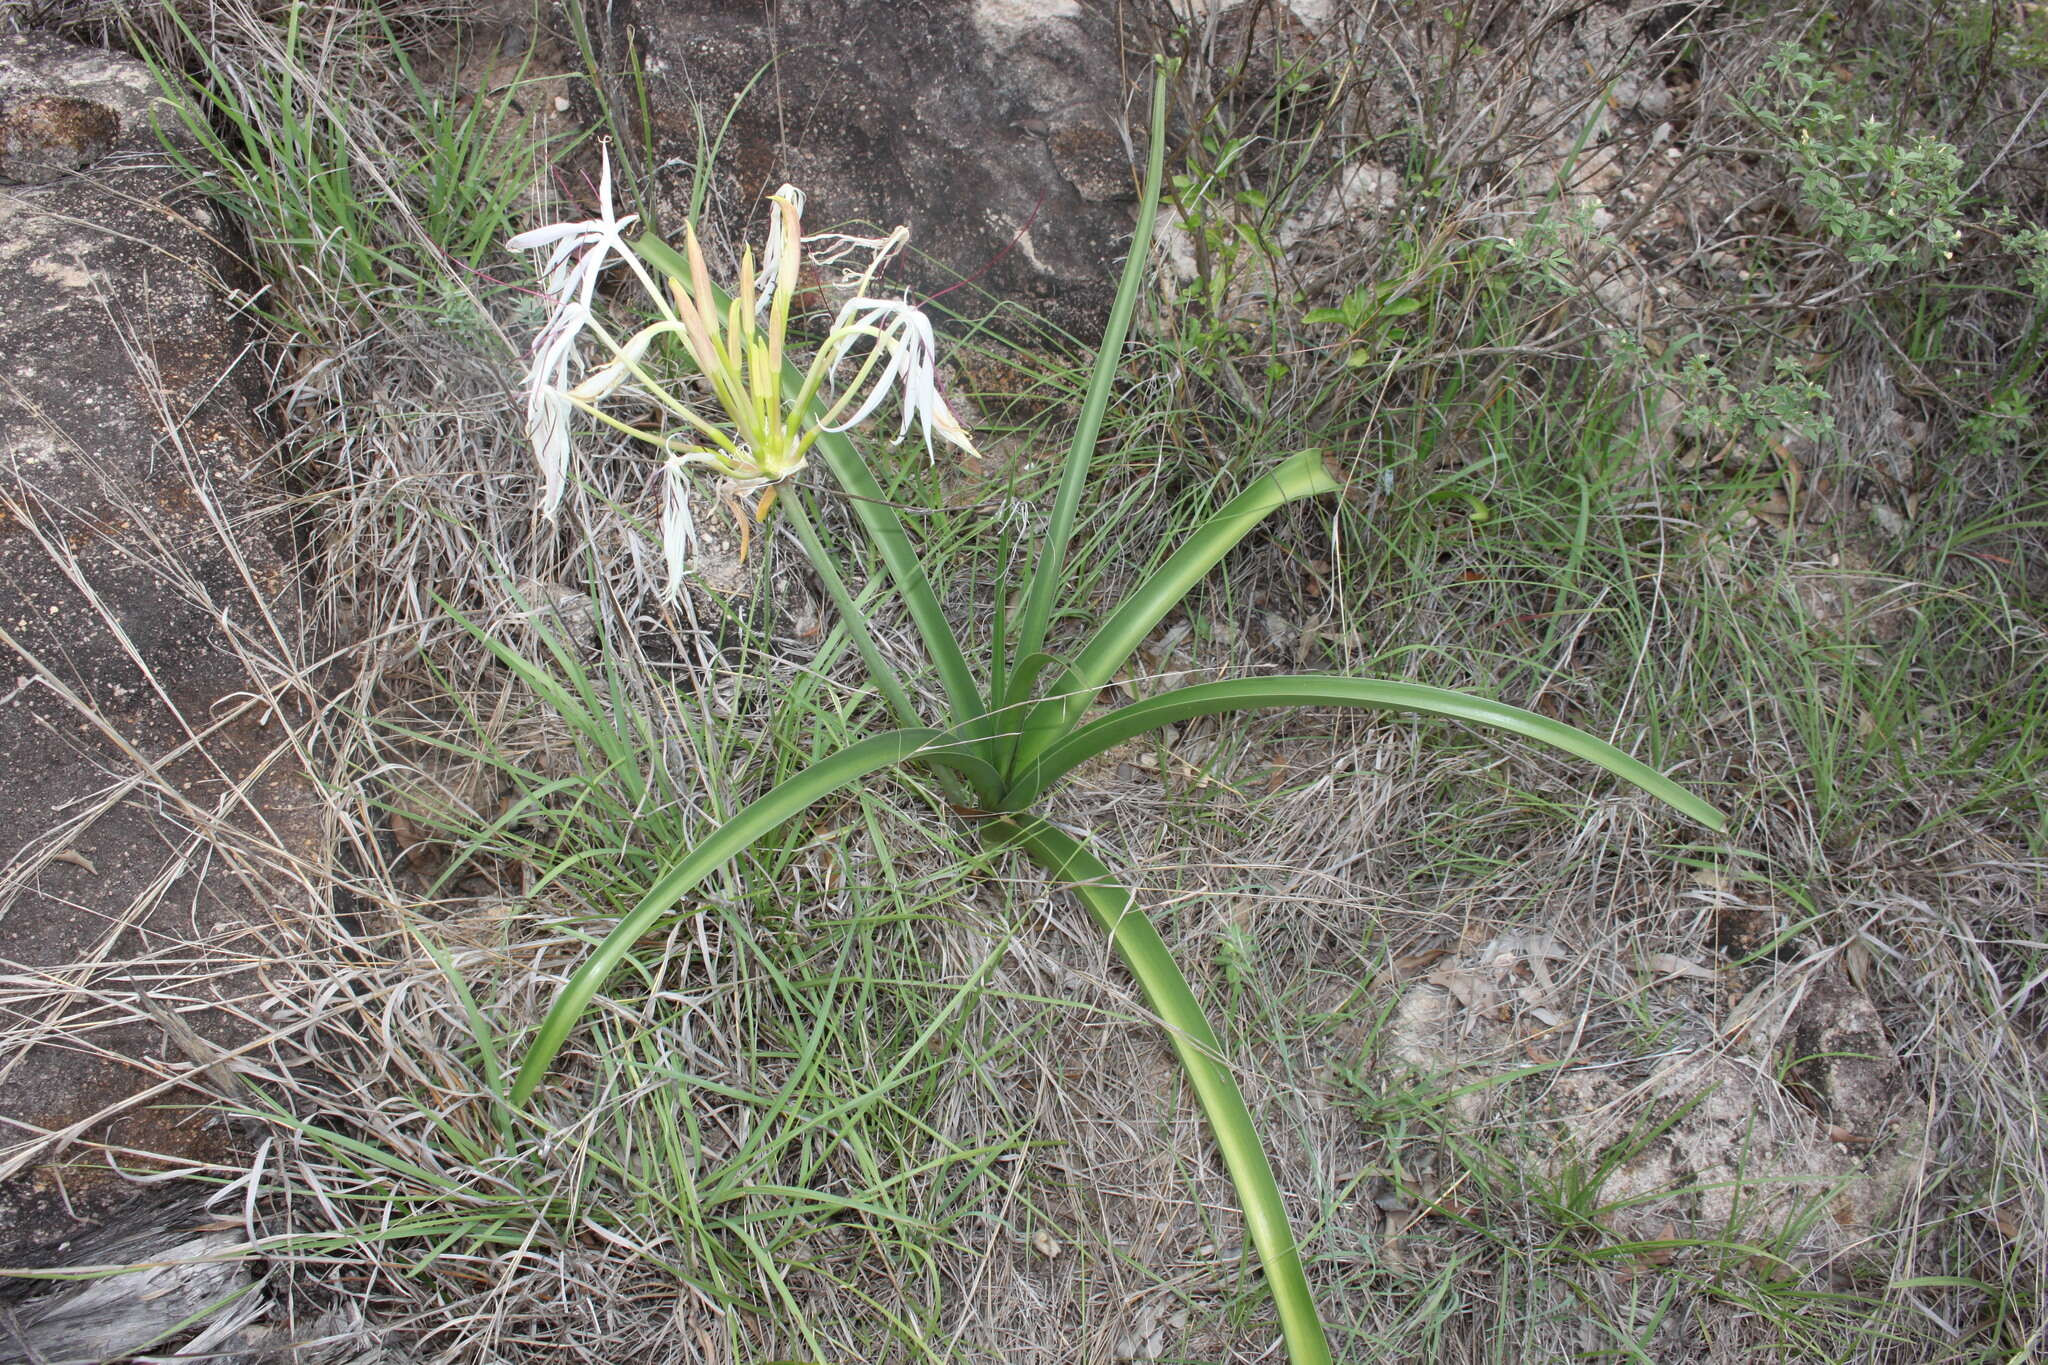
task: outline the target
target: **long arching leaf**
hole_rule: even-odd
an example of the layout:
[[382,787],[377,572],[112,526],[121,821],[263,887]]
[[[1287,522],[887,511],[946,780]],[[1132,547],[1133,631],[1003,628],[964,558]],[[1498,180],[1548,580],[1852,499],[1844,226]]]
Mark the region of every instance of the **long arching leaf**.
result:
[[719,867],[810,806],[877,771],[915,759],[954,767],[978,783],[995,781],[989,765],[963,751],[938,746],[951,742],[947,734],[930,728],[889,731],[854,744],[800,771],[746,806],[699,843],[650,887],[632,911],[623,916],[560,990],[523,1059],[508,1100],[514,1109],[524,1107],[599,989],[639,939],[689,891]]
[[[1150,255],[1150,245],[1160,199],[1167,131],[1165,115],[1168,83],[1176,68],[1164,59],[1155,58],[1147,163],[1131,244],[1094,364],[1079,420],[1064,461],[1061,482],[1034,567],[1026,585],[1013,657],[1022,662],[1041,651],[1052,615],[1055,595],[1063,587],[1067,552],[1117,372],[1123,362],[1123,350]],[[1013,702],[1023,695],[1014,680],[1003,690]]]
[[1721,812],[1677,783],[1611,745],[1569,725],[1517,707],[1453,691],[1416,684],[1325,675],[1298,675],[1232,680],[1195,685],[1126,706],[1084,726],[1051,746],[1040,760],[1015,776],[1004,808],[1021,810],[1056,780],[1082,762],[1148,730],[1198,716],[1269,707],[1355,707],[1443,716],[1514,733],[1589,761],[1630,782],[1717,832],[1726,826]]
[[[1007,771],[1016,776],[1063,737],[1154,628],[1223,557],[1265,518],[1289,502],[1340,489],[1342,485],[1332,473],[1321,450],[1300,451],[1240,492],[1193,532],[1184,543],[1115,609],[1083,650],[1026,717]],[[1011,693],[1013,705],[1022,694]]]
[[1188,1076],[1234,1184],[1247,1225],[1275,1301],[1292,1365],[1327,1365],[1332,1356],[1301,1263],[1278,1184],[1241,1093],[1221,1054],[1221,1045],[1171,953],[1129,889],[1114,880],[1106,867],[1076,840],[1037,817],[993,821],[992,833],[1017,845],[1082,901],[1113,943],[1159,1019]]

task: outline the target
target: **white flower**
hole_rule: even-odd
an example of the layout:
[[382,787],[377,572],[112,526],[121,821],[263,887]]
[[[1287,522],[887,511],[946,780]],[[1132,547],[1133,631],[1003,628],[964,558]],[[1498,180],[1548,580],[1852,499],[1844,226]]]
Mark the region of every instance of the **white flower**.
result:
[[608,148],[604,149],[599,193],[600,217],[590,220],[546,226],[509,238],[507,248],[522,251],[554,247],[542,268],[552,310],[537,339],[526,377],[528,433],[544,478],[543,515],[553,518],[563,496],[570,457],[569,424],[571,409],[568,374],[578,339],[591,322],[596,281],[613,254],[628,258],[631,251],[621,234],[637,220],[637,215],[615,216]]
[[[866,421],[893,396],[902,404],[896,443],[918,426],[929,455],[934,434],[972,454],[975,446],[937,388],[935,329],[908,301],[873,297],[873,277],[908,239],[904,227],[878,238],[802,234],[803,195],[791,185],[779,188],[758,275],[750,252],[743,255],[738,296],[728,299],[712,286],[695,230],[685,224],[683,262],[665,258],[659,283],[625,232],[637,219],[615,212],[608,152],[603,162],[598,218],[536,229],[509,239],[510,248],[547,253],[538,264],[550,312],[535,341],[525,379],[527,428],[544,481],[541,511],[552,519],[565,495],[572,455],[570,426],[578,409],[658,450],[658,533],[666,599],[677,596],[698,537],[690,498],[695,467],[719,479],[720,496],[740,524],[740,558],[745,560],[748,528],[764,518],[779,486],[806,467],[806,453],[823,431],[842,432]],[[831,333],[797,379],[784,367],[787,335],[805,246],[814,246],[811,263],[839,271],[853,299],[838,311]],[[613,263],[623,264],[640,283],[659,318],[620,342],[594,314],[599,276]],[[709,396],[674,389],[666,367],[653,374],[644,366],[652,342],[674,335],[709,388]],[[603,403],[630,381],[664,410],[664,419],[650,426],[634,426],[603,411]],[[610,356],[574,382],[580,342],[588,333]],[[749,517],[736,498],[767,489]]]
[[946,440],[971,454],[977,453],[964,427],[958,422],[938,390],[936,378],[936,347],[932,325],[922,312],[904,301],[860,297],[847,302],[835,320],[827,349],[837,348],[831,362],[835,369],[858,338],[867,337],[887,352],[887,362],[879,375],[871,378],[865,398],[855,410],[841,421],[825,425],[825,430],[844,431],[864,421],[885,400],[891,387],[901,387],[902,419],[895,440],[900,442],[915,422],[920,425],[929,456],[934,429]]
[[547,277],[546,292],[560,309],[573,296],[588,310],[594,291],[596,279],[614,252],[622,257],[630,253],[622,232],[638,221],[638,214],[617,218],[612,199],[612,180],[607,146],[602,153],[599,193],[600,216],[595,219],[543,226],[514,236],[506,242],[508,249],[519,251],[537,250],[551,245],[555,248],[543,268]]

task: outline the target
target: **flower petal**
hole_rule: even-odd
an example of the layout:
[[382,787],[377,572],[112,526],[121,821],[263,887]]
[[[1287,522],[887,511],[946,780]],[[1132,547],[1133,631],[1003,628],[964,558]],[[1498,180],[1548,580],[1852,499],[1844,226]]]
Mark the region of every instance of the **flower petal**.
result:
[[929,432],[935,429],[941,438],[970,455],[979,457],[979,452],[966,428],[959,421],[942,396],[935,395],[935,402],[926,436],[929,454]]
[[879,332],[873,343],[889,349],[889,359],[854,412],[824,429],[840,432],[872,416],[892,387],[901,387],[902,417],[894,440],[901,441],[916,424],[931,455],[934,429],[940,437],[969,452],[974,452],[972,441],[939,392],[937,383],[935,333],[927,316],[904,300],[856,298],[842,308],[833,328],[835,340],[828,340],[828,348],[836,343],[840,353],[831,361],[835,369],[859,336]]
[[696,547],[697,535],[689,497],[686,456],[676,455],[669,458],[663,472],[662,510],[660,523],[663,555],[667,574],[661,594],[664,601],[673,601],[679,593],[686,561]]
[[569,424],[573,408],[566,394],[557,388],[537,387],[530,393],[528,405],[528,431],[545,483],[540,509],[546,519],[553,520],[564,497],[570,455]]
[[593,371],[569,392],[569,397],[580,402],[594,403],[612,393],[629,377],[644,355],[654,336],[677,329],[677,324],[663,322],[643,329],[627,340],[613,360]]
[[528,251],[574,236],[584,231],[588,225],[581,223],[564,223],[547,225],[520,233],[508,239],[505,244],[508,249],[515,251]]

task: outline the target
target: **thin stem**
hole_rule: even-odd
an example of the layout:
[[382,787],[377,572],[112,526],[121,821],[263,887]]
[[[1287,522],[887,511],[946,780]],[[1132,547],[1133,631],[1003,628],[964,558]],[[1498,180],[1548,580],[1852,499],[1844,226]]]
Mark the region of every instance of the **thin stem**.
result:
[[673,323],[679,320],[675,310],[651,277],[636,252],[621,240],[619,253],[666,321]]
[[[612,416],[593,404],[572,397],[570,401],[580,411],[600,422],[665,452],[673,451],[670,437],[643,430]],[[692,424],[736,458],[740,453],[723,434],[720,430],[692,415]],[[733,472],[728,466],[725,472]]]

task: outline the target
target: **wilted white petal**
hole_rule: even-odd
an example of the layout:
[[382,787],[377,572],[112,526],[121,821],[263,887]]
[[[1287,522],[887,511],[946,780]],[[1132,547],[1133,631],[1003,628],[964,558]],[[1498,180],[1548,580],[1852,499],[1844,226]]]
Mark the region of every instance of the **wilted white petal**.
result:
[[552,378],[565,371],[574,351],[575,344],[592,318],[589,309],[571,299],[556,309],[536,336],[532,361],[529,368],[529,380],[544,377]]
[[936,393],[927,440],[929,454],[929,431],[935,430],[942,439],[971,455],[979,456],[970,434],[952,411],[942,396]]
[[896,440],[900,441],[909,431],[914,420],[921,426],[929,455],[933,406],[939,402],[936,380],[936,347],[930,323],[922,313],[906,305],[901,324],[901,354],[906,358],[903,367],[903,413]]
[[[840,268],[842,282],[852,283],[856,294],[865,293],[877,273],[908,241],[908,229],[900,227],[887,236],[873,238],[837,233],[822,233],[806,237],[804,241],[813,247],[812,261],[821,267]],[[863,255],[865,260],[856,267],[853,263]]]
[[[761,270],[756,282],[757,295],[756,314],[760,317],[768,312],[778,283],[784,250],[783,213],[772,208]],[[770,199],[771,206],[778,200],[788,202],[793,208],[800,222],[805,203],[804,192],[785,182]]]
[[523,386],[527,395],[527,431],[545,482],[541,510],[550,519],[555,515],[565,490],[570,453],[569,426],[572,409],[568,394],[568,374],[577,341],[588,318],[588,312],[573,302],[558,310],[537,340]]
[[906,364],[906,357],[895,336],[899,315],[909,306],[897,301],[856,298],[843,305],[831,329],[838,348],[830,363],[834,371],[845,360],[852,345],[864,335],[855,329],[873,328],[881,335],[870,338],[874,344],[887,350],[888,358],[879,374],[870,376],[870,386],[864,399],[851,414],[836,424],[824,424],[825,431],[844,431],[867,419],[883,402]]
[[934,429],[943,439],[972,453],[973,443],[938,391],[936,372],[936,339],[928,317],[905,301],[858,298],[844,306],[835,322],[834,333],[846,331],[833,362],[835,368],[861,334],[852,329],[871,328],[880,332],[874,343],[889,350],[889,359],[854,412],[839,423],[826,426],[828,430],[842,431],[863,421],[878,408],[892,387],[900,387],[903,412],[895,440],[901,441],[915,423],[921,430],[929,455]]
[[[686,455],[676,455],[669,458],[664,469],[660,527],[666,579],[661,595],[664,600],[674,600],[680,589],[686,560],[695,550],[697,535],[690,503]],[[704,455],[710,452],[691,452]]]
[[569,424],[573,408],[566,394],[558,388],[535,387],[528,396],[528,432],[545,482],[541,510],[548,519],[553,519],[564,496],[570,455]]

